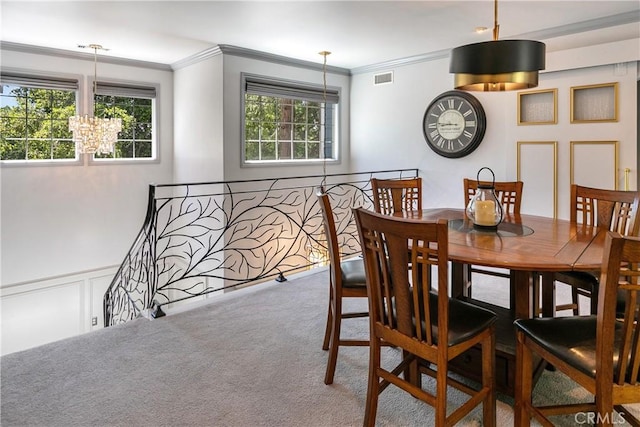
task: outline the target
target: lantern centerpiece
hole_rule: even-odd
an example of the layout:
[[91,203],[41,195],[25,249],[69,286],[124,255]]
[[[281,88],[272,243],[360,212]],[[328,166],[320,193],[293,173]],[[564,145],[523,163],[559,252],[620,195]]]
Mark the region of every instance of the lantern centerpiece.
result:
[[[503,221],[503,211],[502,206],[495,193],[495,176],[492,170],[487,167],[482,167],[477,174],[477,180],[478,184],[475,196],[469,202],[466,209],[466,215],[473,224],[473,227],[480,230],[493,231],[497,231],[497,227]],[[491,182],[480,180],[480,173],[484,170],[490,171],[492,178]]]

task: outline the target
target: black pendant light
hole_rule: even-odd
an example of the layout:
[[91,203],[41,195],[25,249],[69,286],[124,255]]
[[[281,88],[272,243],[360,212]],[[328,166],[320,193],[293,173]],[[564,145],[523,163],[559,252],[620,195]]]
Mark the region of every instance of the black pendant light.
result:
[[454,80],[455,89],[471,91],[497,91],[518,90],[536,87],[538,83],[538,71],[545,69],[545,44],[541,42],[528,40],[498,40],[499,29],[497,0],[494,1],[494,18],[493,41],[477,43],[457,47],[452,50],[449,71],[455,73]]

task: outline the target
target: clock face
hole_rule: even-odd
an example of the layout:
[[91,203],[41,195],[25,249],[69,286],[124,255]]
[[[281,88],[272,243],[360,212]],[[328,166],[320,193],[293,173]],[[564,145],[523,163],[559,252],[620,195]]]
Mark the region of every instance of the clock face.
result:
[[445,157],[454,158],[466,156],[478,147],[484,136],[486,125],[486,119],[483,107],[474,96],[466,92],[454,90],[442,93],[433,100],[426,109],[423,120],[423,130],[426,141],[430,148],[438,154]]

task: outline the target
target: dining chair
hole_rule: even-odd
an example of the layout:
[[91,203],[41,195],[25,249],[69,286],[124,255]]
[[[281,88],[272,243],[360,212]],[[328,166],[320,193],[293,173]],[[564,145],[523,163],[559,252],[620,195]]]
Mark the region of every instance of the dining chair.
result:
[[323,346],[323,350],[330,350],[325,375],[325,384],[332,384],[335,372],[339,346],[369,346],[369,340],[347,339],[341,337],[341,327],[343,319],[368,317],[368,311],[352,312],[343,312],[343,298],[367,298],[366,280],[363,259],[358,257],[342,260],[339,245],[334,216],[328,193],[319,191],[317,195],[322,214],[324,231],[328,249],[330,265],[329,272],[329,304]]
[[371,178],[370,182],[372,189],[374,208],[376,212],[389,215],[396,212],[418,210],[422,210],[422,180],[420,176],[415,178],[395,179],[383,179]]
[[[354,212],[364,258],[370,311],[370,352],[368,382],[364,426],[375,426],[379,394],[392,384],[435,408],[434,426],[453,425],[482,403],[484,426],[496,426],[495,367],[495,313],[448,296],[448,226],[445,218],[435,222],[393,217],[358,208]],[[482,384],[474,388],[450,376],[448,366],[451,360],[477,344],[481,347],[482,361]],[[388,369],[388,363],[382,363],[381,347],[384,342],[402,349],[402,360],[394,369]],[[469,395],[467,402],[447,414],[449,385]],[[422,372],[435,378],[435,387],[423,387],[421,378]],[[428,269],[438,270],[426,275]]]
[[[570,222],[603,227],[608,230],[615,231],[625,236],[637,236],[640,228],[639,206],[640,200],[640,192],[632,191],[611,190],[587,187],[572,184],[571,193]],[[554,282],[550,284],[543,279],[543,292],[555,292],[555,283],[560,282],[571,286],[571,303],[555,305],[555,311],[572,310],[574,315],[579,315],[579,296],[590,298],[590,313],[595,314],[597,310],[597,302],[599,278],[599,271],[566,271],[555,273],[548,278]]]
[[[553,425],[547,416],[582,413],[582,420],[587,420],[587,413],[591,413],[591,419],[602,425],[622,424],[625,420],[636,427],[640,422],[621,405],[640,402],[640,351],[640,330],[640,312],[637,305],[640,300],[640,239],[636,237],[625,237],[618,233],[609,231],[606,237],[596,315],[543,318],[519,319],[515,321],[517,341],[516,350],[515,405],[514,411],[515,426],[529,426],[532,416],[544,426]],[[546,401],[545,407],[533,406],[532,399],[534,383],[533,372],[540,358],[545,362],[551,364],[593,395],[593,401],[586,403],[566,403],[549,405]],[[620,292],[625,298],[625,309],[623,315],[619,315],[616,305]],[[574,421],[578,420],[574,414]]]
[[[505,181],[497,182],[481,181],[464,178],[463,183],[465,199],[465,208],[475,195],[479,185],[493,186],[497,198],[501,203],[504,216],[516,216],[520,214],[522,199],[523,187],[524,183],[521,181]],[[511,277],[510,271],[498,268],[492,269],[482,268],[477,266],[469,265],[466,274],[466,286],[469,298],[472,296],[472,277],[473,273],[488,275],[499,277],[507,278]],[[513,286],[511,286],[511,293],[513,296]]]

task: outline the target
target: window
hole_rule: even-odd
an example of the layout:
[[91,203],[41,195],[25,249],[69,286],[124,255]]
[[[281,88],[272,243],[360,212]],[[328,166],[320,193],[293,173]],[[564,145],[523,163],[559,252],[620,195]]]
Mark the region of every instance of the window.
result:
[[244,164],[261,163],[276,163],[315,161],[337,158],[337,110],[339,95],[337,89],[327,90],[320,87],[254,76],[244,76],[244,116],[243,125],[244,135],[243,156]]
[[68,128],[69,117],[76,114],[76,93],[78,89],[77,80],[18,75],[2,74],[0,81],[0,160],[8,162],[17,161],[60,161],[77,160],[76,152],[71,133]]
[[115,118],[122,118],[122,129],[118,136],[113,153],[105,154],[95,154],[93,158],[97,160],[120,159],[156,159],[156,147],[154,141],[154,118],[156,91],[155,87],[146,87],[130,86],[98,82],[94,99],[96,116],[100,117]]

